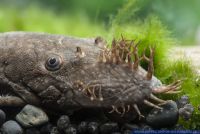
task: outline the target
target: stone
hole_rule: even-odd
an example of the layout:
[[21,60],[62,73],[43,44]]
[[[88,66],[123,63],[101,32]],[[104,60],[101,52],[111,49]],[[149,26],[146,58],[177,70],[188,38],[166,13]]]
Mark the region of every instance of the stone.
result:
[[40,134],[40,131],[35,128],[28,128],[30,129],[26,129],[25,133],[26,131],[26,134]]
[[194,106],[193,108],[192,104],[186,104],[184,107],[188,112],[193,113],[194,111]]
[[58,130],[63,131],[69,126],[70,122],[70,120],[68,116],[67,115],[63,115],[58,119],[57,124]]
[[4,123],[6,119],[6,115],[4,111],[0,109],[0,126]]
[[155,128],[171,127],[173,126],[177,123],[179,116],[177,105],[174,101],[169,101],[164,104],[159,107],[161,107],[164,109],[160,110],[156,108],[152,109],[148,115],[147,115],[146,119],[146,123],[152,127]]
[[117,123],[111,122],[107,122],[109,123],[106,123],[100,126],[100,133],[104,134],[108,134],[112,133],[117,132],[119,131],[119,127]]
[[65,134],[77,134],[77,130],[75,126],[71,125],[69,125],[64,131]]
[[2,125],[1,130],[1,132],[4,134],[23,134],[23,130],[19,124],[15,121],[11,120],[10,120],[6,122]]
[[99,132],[99,128],[98,130],[99,124],[100,123],[94,122],[89,122],[88,127],[88,133],[91,134],[98,134]]
[[124,129],[131,130],[139,130],[141,128],[139,126],[135,124],[125,123],[123,126]]
[[132,131],[130,130],[124,130],[122,134],[132,134]]
[[77,128],[78,133],[86,133],[87,129],[88,122],[84,121],[80,122],[80,123]]
[[49,123],[48,123],[44,125],[40,128],[40,132],[43,134],[50,134],[51,131],[53,127],[53,125]]
[[142,124],[140,128],[142,130],[153,130],[149,125],[143,124]]
[[187,121],[188,120],[190,119],[194,111],[194,107],[190,104],[186,104],[184,107],[179,109],[179,114],[183,119]]
[[177,104],[178,108],[182,108],[183,107],[187,104],[189,103],[189,97],[186,95],[185,95],[181,96],[181,97],[177,102]]
[[50,133],[51,134],[60,134],[60,132],[59,132],[57,127],[53,127]]
[[183,127],[185,126],[178,124],[177,124],[171,129],[176,130],[185,130],[187,129]]
[[31,105],[27,105],[16,115],[16,119],[22,126],[27,127],[33,127],[41,125],[47,123],[49,119],[48,118],[47,114],[41,109],[37,107]]

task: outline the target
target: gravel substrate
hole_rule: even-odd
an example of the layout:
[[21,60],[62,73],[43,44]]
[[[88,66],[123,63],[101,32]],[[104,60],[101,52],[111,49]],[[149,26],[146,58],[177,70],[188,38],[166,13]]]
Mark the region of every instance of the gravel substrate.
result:
[[164,109],[162,110],[154,109],[150,109],[148,113],[145,115],[146,119],[137,120],[126,122],[124,121],[127,117],[123,120],[114,121],[103,114],[104,113],[89,110],[89,111],[85,110],[75,113],[71,115],[59,114],[61,115],[46,112],[42,109],[31,105],[27,105],[23,108],[4,108],[0,109],[0,117],[1,133],[6,134],[129,134],[133,130],[152,130],[156,129],[167,130],[171,129],[176,130],[182,130],[185,128],[177,123],[179,116],[186,120],[190,119],[191,116],[194,110],[193,106],[189,103],[189,99],[187,96],[183,96],[175,102],[174,101],[170,101],[160,106]]

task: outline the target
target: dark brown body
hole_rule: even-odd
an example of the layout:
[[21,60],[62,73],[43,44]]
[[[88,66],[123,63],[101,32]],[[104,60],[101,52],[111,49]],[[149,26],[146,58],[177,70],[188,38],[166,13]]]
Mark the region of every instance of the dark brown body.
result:
[[[10,33],[0,34],[0,84],[6,86],[13,94],[22,99],[23,102],[38,105],[53,105],[62,109],[86,107],[100,107],[98,108],[122,107],[137,104],[141,104],[150,97],[152,91],[156,86],[162,84],[155,78],[148,80],[146,78],[146,71],[139,67],[136,71],[129,68],[128,64],[125,63],[121,64],[117,64],[109,62],[104,62],[100,60],[101,52],[105,50],[99,46],[99,42],[95,42],[95,39],[86,39],[67,37],[59,35],[54,35],[35,33],[14,32]],[[55,71],[53,68],[49,69],[46,64],[49,58],[52,57],[60,58],[59,65]]]

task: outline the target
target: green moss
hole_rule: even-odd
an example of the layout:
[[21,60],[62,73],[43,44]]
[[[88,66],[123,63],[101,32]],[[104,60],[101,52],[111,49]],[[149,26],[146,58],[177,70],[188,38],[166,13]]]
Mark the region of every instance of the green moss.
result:
[[[148,57],[149,53],[149,46],[154,47],[155,47],[156,51],[154,58],[154,65],[155,69],[160,68],[160,65],[165,58],[167,53],[168,48],[169,48],[177,42],[174,38],[171,37],[171,34],[167,29],[159,20],[156,16],[152,15],[143,20],[137,18],[135,15],[140,8],[139,2],[136,0],[132,0],[134,1],[128,1],[119,11],[117,15],[113,19],[110,27],[111,27],[108,33],[107,40],[112,41],[113,37],[118,39],[121,38],[121,34],[122,35],[128,39],[131,39],[135,41],[135,42],[139,42],[140,40],[139,51],[140,56],[146,48],[147,50],[146,54]],[[144,62],[142,62],[142,66],[147,69],[147,64]]]
[[165,59],[166,55],[167,49],[174,44],[175,44],[176,40],[171,38],[170,35],[169,31],[165,28],[157,18],[153,16],[150,16],[150,17],[146,19],[143,21],[137,21],[136,23],[122,24],[121,25],[115,24],[112,26],[110,34],[111,33],[113,33],[112,37],[120,38],[121,34],[128,39],[132,39],[136,42],[140,41],[139,50],[140,55],[145,49],[146,48],[147,49],[147,53],[146,53],[148,56],[148,52],[149,46],[154,47],[155,47],[156,51],[155,56],[155,61],[154,59],[155,64],[155,68],[159,68],[159,65],[162,60]]

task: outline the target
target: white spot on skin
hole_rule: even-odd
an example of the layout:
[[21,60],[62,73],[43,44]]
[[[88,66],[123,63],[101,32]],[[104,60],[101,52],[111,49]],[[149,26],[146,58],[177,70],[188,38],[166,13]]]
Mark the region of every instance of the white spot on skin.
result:
[[84,70],[83,70],[81,70],[81,74],[83,74],[84,76],[85,72]]
[[45,79],[44,83],[48,83],[49,80]]
[[94,97],[90,97],[90,100],[93,101],[94,99]]
[[102,101],[103,101],[103,98],[101,96],[99,100]]

